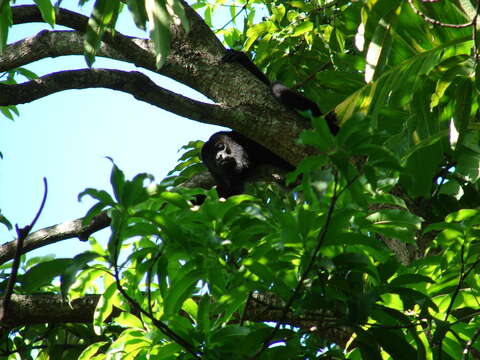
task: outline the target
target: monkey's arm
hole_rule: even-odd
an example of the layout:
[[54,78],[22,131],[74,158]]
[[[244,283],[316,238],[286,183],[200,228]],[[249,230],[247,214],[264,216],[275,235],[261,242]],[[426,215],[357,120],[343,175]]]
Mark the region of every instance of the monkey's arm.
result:
[[240,51],[229,49],[226,54],[222,57],[222,61],[228,63],[237,62],[242,65],[255,76],[260,80],[266,84],[270,86],[270,82],[263,72],[262,73],[246,54]]
[[[242,65],[261,81],[270,86],[272,93],[277,100],[288,108],[299,111],[305,111],[310,110],[313,116],[316,117],[323,115],[316,103],[299,93],[278,82],[271,83],[265,75],[258,68],[245,53],[230,48],[222,58],[222,61],[231,63],[236,61]],[[337,133],[339,129],[337,122],[336,116],[334,112],[329,112],[325,118],[330,130],[333,135]]]

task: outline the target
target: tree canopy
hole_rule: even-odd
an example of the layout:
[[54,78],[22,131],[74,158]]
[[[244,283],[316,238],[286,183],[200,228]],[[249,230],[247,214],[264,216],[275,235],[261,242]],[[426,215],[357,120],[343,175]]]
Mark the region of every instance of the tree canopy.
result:
[[[137,99],[201,123],[225,126],[255,140],[296,166],[283,188],[265,181],[249,185],[247,193],[220,200],[198,154],[203,143],[193,138],[169,176],[156,184],[145,172],[128,179],[112,159],[111,189],[86,189],[78,195],[97,201],[84,217],[41,229],[34,228],[40,209],[30,225],[16,228],[17,240],[0,245],[1,282],[0,325],[0,359],[365,359],[480,359],[480,251],[479,232],[480,219],[479,42],[480,4],[467,0],[443,1],[397,0],[233,1],[133,0],[96,0],[90,17],[46,0],[20,6],[8,1],[0,2],[0,109],[5,118],[21,117],[21,105],[67,89],[105,88],[128,93]],[[239,65],[222,63],[225,47],[246,51],[269,79],[284,83],[314,100],[325,114],[335,114],[341,131],[334,137],[323,118],[291,111],[276,102],[266,86]],[[158,85],[144,72],[95,67],[96,57],[115,59],[169,77],[206,95],[213,103],[197,101]],[[71,258],[28,258],[29,251],[60,241],[88,241],[90,249]],[[33,61],[67,55],[83,56],[87,66],[38,76],[27,69]],[[114,29],[120,12],[130,13],[139,28],[149,28],[150,39],[127,36]],[[52,28],[9,44],[6,35],[19,24],[37,22],[49,24]],[[99,245],[95,232],[108,227],[111,233],[106,247]],[[217,28],[213,20],[228,7],[230,20]],[[14,220],[0,215],[0,221],[10,229]],[[206,196],[202,205],[194,205],[197,195]],[[256,13],[261,9],[269,15],[259,19]]]

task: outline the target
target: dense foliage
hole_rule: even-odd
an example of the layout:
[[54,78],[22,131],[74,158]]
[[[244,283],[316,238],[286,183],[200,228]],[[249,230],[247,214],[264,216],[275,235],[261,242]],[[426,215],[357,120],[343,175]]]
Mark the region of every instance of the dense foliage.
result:
[[[214,190],[186,189],[178,185],[202,170],[198,156],[201,143],[191,142],[170,177],[155,186],[144,173],[128,181],[114,163],[111,175],[112,190],[86,189],[81,195],[99,200],[86,216],[86,222],[106,209],[111,219],[111,235],[106,249],[90,236],[91,251],[69,258],[23,260],[15,288],[16,294],[56,293],[72,301],[88,294],[100,294],[91,323],[48,323],[2,328],[0,358],[80,359],[129,358],[148,359],[480,359],[480,241],[480,187],[479,77],[478,9],[468,0],[428,2],[392,0],[338,1],[230,1],[231,21],[215,31],[229,47],[252,52],[257,65],[271,78],[302,89],[308,97],[318,102],[324,112],[334,110],[340,119],[341,131],[333,138],[323,120],[311,118],[313,129],[302,132],[299,141],[318,150],[299,164],[287,191],[268,184],[251,186],[248,194],[220,200]],[[186,21],[177,1],[145,1],[146,7],[130,8],[140,26],[152,18],[138,14],[154,14],[153,4],[175,8],[185,25]],[[202,12],[205,22],[212,27],[216,14],[224,8],[224,1],[199,1],[192,6]],[[107,26],[115,26],[108,12],[116,13],[121,9],[120,2],[96,1]],[[164,26],[155,37],[159,66],[170,51],[163,47],[167,38]],[[7,30],[8,2],[2,2],[2,31]],[[2,265],[3,290],[6,286],[12,263]],[[191,206],[196,194],[208,195],[202,206]],[[90,64],[94,61],[95,45],[85,52]],[[11,70],[8,83],[23,70]],[[259,20],[255,13],[261,10],[269,15]],[[46,1],[36,2],[45,15]],[[7,117],[14,106],[1,108]],[[104,30],[86,34],[92,39]],[[111,9],[101,8],[101,3],[110,3]]]

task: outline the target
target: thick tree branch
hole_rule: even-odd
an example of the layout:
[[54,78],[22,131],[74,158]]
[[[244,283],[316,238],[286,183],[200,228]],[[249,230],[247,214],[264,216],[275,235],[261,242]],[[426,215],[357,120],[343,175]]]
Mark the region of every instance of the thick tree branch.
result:
[[105,88],[116,90],[131,94],[137,99],[155,105],[184,117],[205,123],[219,125],[230,125],[224,120],[229,118],[231,111],[220,106],[196,101],[155,85],[144,73],[105,69],[81,69],[79,70],[63,71],[47,75],[31,81],[20,84],[0,84],[0,105],[15,105],[30,102],[54,93],[70,89]]
[[[109,226],[110,224],[110,220],[105,211],[93,218],[91,222],[87,225],[83,225],[83,218],[78,219],[38,230],[30,234],[24,241],[22,249],[22,254],[26,253],[32,250],[54,243],[67,239],[74,238],[78,238],[85,239],[93,233]],[[0,245],[0,265],[12,259],[14,255],[16,246],[16,240]]]
[[[71,305],[62,299],[61,295],[51,294],[19,295],[13,294],[9,311],[1,325],[8,328],[12,328],[20,326],[48,323],[67,323],[71,322],[92,323],[95,307],[101,295],[89,295],[72,301]],[[348,328],[339,326],[335,317],[331,312],[322,310],[300,314],[288,313],[283,323],[302,328],[305,331],[317,332],[321,336],[339,344],[344,344],[351,334]],[[245,311],[244,320],[256,322],[273,322],[280,320],[283,302],[273,294],[266,294],[254,293]],[[120,310],[116,309],[114,313],[118,314]],[[238,318],[231,323],[238,323]]]
[[[135,65],[140,66],[155,71],[155,61],[148,43],[148,39],[138,39],[124,35],[119,32],[112,33],[108,32],[103,36],[103,41],[107,43],[114,49]],[[56,12],[56,24],[75,30],[79,33],[83,34],[86,29],[88,21],[88,17],[59,7]],[[45,23],[37,6],[33,5],[24,5],[12,7],[13,20],[13,24],[21,24],[37,22]],[[83,49],[80,54],[83,54]]]
[[[36,35],[16,42],[9,45],[5,48],[0,59],[0,71],[7,71],[46,58],[73,55],[83,55],[84,49],[83,38],[83,34],[73,31],[53,31],[43,30]],[[97,54],[99,56],[122,61],[129,61],[124,55],[102,42]]]

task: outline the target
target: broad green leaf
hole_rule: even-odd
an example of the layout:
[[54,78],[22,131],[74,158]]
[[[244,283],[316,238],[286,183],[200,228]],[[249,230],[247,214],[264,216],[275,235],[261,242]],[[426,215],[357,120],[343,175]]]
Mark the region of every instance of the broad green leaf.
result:
[[206,294],[204,294],[201,298],[198,309],[197,316],[197,324],[199,328],[199,329],[202,333],[207,334],[210,332],[211,328],[210,316],[211,302],[210,298],[211,297]]
[[89,360],[93,358],[97,353],[99,349],[108,344],[108,342],[104,341],[99,341],[101,342],[96,342],[90,345],[82,351],[82,352],[78,358],[78,360]]
[[455,104],[455,114],[454,121],[456,130],[458,131],[462,140],[465,133],[469,126],[472,103],[473,85],[471,79],[467,78],[459,81],[457,86]]
[[166,4],[166,0],[145,0],[145,6],[150,26],[150,38],[153,42],[156,56],[155,55],[157,69],[160,69],[166,61],[168,55],[170,50],[170,16],[167,10]]
[[445,221],[448,223],[457,222],[461,222],[470,218],[478,215],[479,214],[479,210],[475,209],[462,209],[457,212],[449,214],[446,218]]
[[279,6],[273,6],[272,9],[272,18],[271,16],[272,21],[279,22],[281,22],[284,16],[285,16],[286,10],[285,6],[282,4],[277,5]]
[[10,6],[10,2],[6,0],[2,0],[4,1],[0,1],[0,53],[3,51],[7,42],[9,29],[13,24],[11,7]]
[[203,272],[198,270],[193,270],[189,272],[184,274],[178,279],[173,279],[164,303],[164,314],[167,316],[174,314],[180,309],[183,303],[189,296],[193,295],[193,291],[197,282],[203,277]]
[[115,321],[120,325],[125,327],[143,330],[144,329],[144,325],[142,321],[136,316],[132,314],[129,314],[123,311],[120,315],[115,318]]
[[296,36],[300,36],[304,34],[313,30],[314,26],[315,25],[311,22],[309,21],[305,21],[296,26],[295,26],[294,30],[291,36],[296,37]]
[[93,324],[94,330],[96,334],[100,335],[102,332],[101,326],[103,323],[112,312],[114,305],[117,300],[118,292],[116,283],[112,282],[105,290],[98,302],[95,309],[94,314]]
[[184,197],[177,193],[167,191],[160,193],[160,197],[170,203],[182,209],[189,209],[190,207],[189,203],[186,201]]
[[88,66],[91,67],[95,60],[95,55],[100,45],[104,33],[108,28],[113,29],[118,16],[120,5],[120,0],[96,0],[93,11],[89,18],[87,29],[85,35],[84,46],[85,56]]
[[12,225],[8,219],[4,216],[1,214],[1,210],[0,213],[0,223],[6,226],[8,230],[12,230],[13,229]]
[[396,16],[398,15],[399,11],[398,9],[394,9],[385,17],[380,19],[367,50],[366,57],[367,65],[365,71],[365,82],[368,83],[375,77],[375,74],[380,74],[383,69],[392,45],[390,31]]
[[406,274],[396,277],[390,281],[390,285],[395,286],[399,286],[407,284],[413,284],[423,282],[434,283],[435,281],[430,278],[430,277],[418,274]]
[[53,279],[58,276],[62,274],[65,270],[73,261],[72,259],[56,259],[44,262],[43,262],[36,265],[31,268],[24,274],[21,277],[22,286],[25,291],[30,292],[36,291],[45,285],[50,284]]
[[273,22],[269,21],[265,21],[248,28],[247,32],[247,36],[248,38],[244,46],[245,51],[248,51],[253,43],[260,37],[267,33],[276,32],[277,28]]
[[122,201],[125,184],[125,176],[123,172],[118,168],[111,158],[107,158],[112,162],[112,169],[110,177],[110,183],[112,186],[114,192],[115,198],[119,203]]
[[60,279],[61,283],[60,289],[63,297],[66,298],[68,294],[68,291],[71,286],[76,280],[77,273],[83,268],[84,268],[87,263],[99,257],[100,255],[94,252],[88,251],[77,255],[74,257],[72,263],[68,265],[63,272]]
[[51,3],[50,0],[34,0],[37,5],[39,9],[42,16],[43,20],[53,27],[55,23],[55,12],[54,8]]
[[368,331],[373,335],[377,343],[391,355],[393,359],[417,359],[417,352],[415,348],[407,342],[403,334],[400,330],[387,329],[383,329],[379,327],[371,327]]

